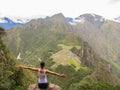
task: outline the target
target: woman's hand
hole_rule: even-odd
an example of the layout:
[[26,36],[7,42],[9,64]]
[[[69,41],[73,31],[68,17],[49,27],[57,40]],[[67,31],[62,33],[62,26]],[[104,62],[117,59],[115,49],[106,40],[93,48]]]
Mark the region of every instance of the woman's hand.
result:
[[19,65],[18,68],[22,68],[21,69],[26,67],[22,65]]
[[66,77],[66,75],[64,74],[60,74],[61,77]]

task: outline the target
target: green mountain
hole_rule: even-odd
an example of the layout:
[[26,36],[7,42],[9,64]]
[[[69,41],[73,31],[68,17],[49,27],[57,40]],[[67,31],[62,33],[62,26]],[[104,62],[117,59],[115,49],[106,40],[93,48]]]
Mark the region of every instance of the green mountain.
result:
[[101,16],[93,14],[94,15],[89,14],[85,14],[78,17],[83,21],[81,22],[76,22],[76,25],[72,25],[78,35],[87,42],[88,42],[91,47],[92,45],[93,50],[102,58],[112,65],[113,68],[114,66],[114,69],[120,78],[120,71],[119,73],[120,67],[119,69],[120,61],[120,37],[119,39],[120,31],[120,23],[115,22],[108,20],[105,19]]
[[[58,14],[46,19],[34,20],[22,26],[18,26],[11,29],[7,31],[7,36],[3,39],[7,45],[11,50],[19,61],[24,64],[26,65],[30,65],[35,67],[39,67],[38,66],[40,60],[44,60],[45,61],[48,69],[62,73],[64,73],[68,76],[65,78],[59,78],[55,76],[48,76],[49,81],[53,83],[57,83],[58,85],[62,87],[62,90],[100,90],[98,89],[105,90],[114,90],[120,86],[115,86],[120,84],[120,81],[118,77],[119,73],[119,72],[116,71],[119,70],[119,66],[118,66],[113,62],[108,59],[102,58],[101,57],[96,49],[91,44],[92,41],[85,42],[86,39],[81,35],[80,34],[80,30],[84,32],[83,29],[86,30],[91,28],[95,29],[98,30],[96,28],[102,25],[101,23],[96,25],[99,25],[95,27],[92,26],[95,23],[91,23],[87,21],[85,22],[83,26],[79,23],[75,26],[70,25],[62,14]],[[86,28],[82,27],[86,25]],[[87,26],[91,26],[91,27],[87,27]],[[114,69],[116,68],[117,70]]]
[[[19,66],[20,62],[16,60],[14,56],[6,46],[1,39],[5,34],[5,33],[4,29],[0,28],[0,90],[25,90],[31,82],[36,82],[35,79],[36,81],[36,76],[32,73],[28,71],[25,71],[18,69],[18,64]],[[32,79],[29,79],[30,78]]]

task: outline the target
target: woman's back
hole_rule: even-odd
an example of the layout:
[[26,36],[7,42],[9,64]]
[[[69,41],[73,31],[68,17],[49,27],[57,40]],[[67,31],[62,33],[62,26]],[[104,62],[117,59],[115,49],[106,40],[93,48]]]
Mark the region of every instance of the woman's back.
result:
[[46,70],[42,69],[40,69],[38,70],[38,74],[39,80],[38,78],[38,83],[47,83],[47,79]]

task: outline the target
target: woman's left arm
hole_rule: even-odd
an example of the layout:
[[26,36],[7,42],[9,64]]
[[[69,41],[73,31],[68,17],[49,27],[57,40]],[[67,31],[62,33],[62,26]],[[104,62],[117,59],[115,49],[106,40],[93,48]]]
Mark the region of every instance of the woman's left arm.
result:
[[46,70],[47,73],[55,75],[62,77],[66,77],[66,75],[64,74],[57,73],[52,71]]

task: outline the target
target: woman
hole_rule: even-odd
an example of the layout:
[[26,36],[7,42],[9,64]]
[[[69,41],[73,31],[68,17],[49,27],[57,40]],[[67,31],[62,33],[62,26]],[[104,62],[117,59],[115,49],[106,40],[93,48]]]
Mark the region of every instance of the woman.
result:
[[65,74],[61,74],[54,72],[44,69],[45,65],[45,63],[43,60],[40,64],[40,68],[34,68],[21,65],[20,64],[19,68],[30,69],[28,70],[38,71],[38,78],[39,76],[38,83],[38,87],[41,89],[47,89],[48,87],[47,74],[46,76],[47,73],[50,74],[56,75],[61,77],[65,77],[66,75]]

